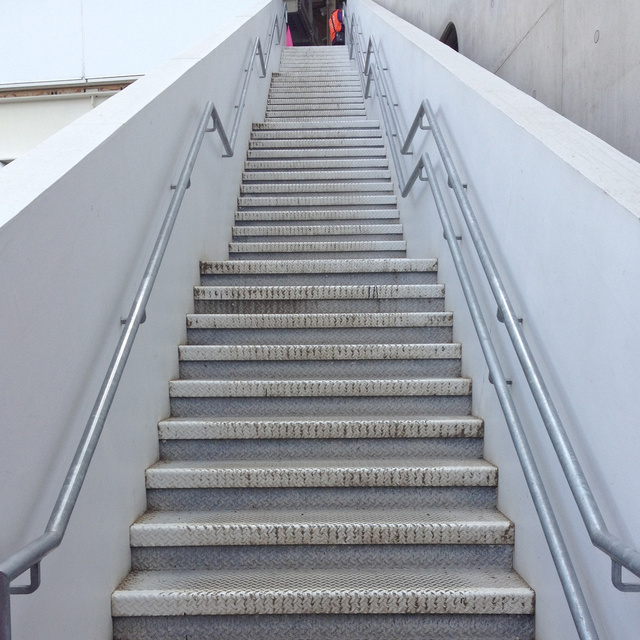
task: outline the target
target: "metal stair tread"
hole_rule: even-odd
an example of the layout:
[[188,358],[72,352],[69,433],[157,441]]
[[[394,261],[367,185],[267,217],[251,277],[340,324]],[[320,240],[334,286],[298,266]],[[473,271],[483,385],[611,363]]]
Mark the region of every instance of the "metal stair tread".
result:
[[303,222],[307,220],[320,221],[356,221],[372,219],[377,220],[384,219],[399,220],[400,214],[398,208],[356,209],[324,209],[316,208],[310,211],[302,209],[298,210],[272,208],[268,209],[261,209],[257,207],[246,210],[237,210],[234,215],[237,223],[250,222],[272,222],[276,221],[291,222]]
[[364,224],[357,225],[335,224],[330,225],[324,224],[289,226],[283,225],[261,226],[232,226],[232,234],[233,238],[260,236],[271,236],[334,235],[401,235],[404,227],[399,222],[390,224]]
[[352,181],[367,180],[371,181],[385,179],[390,179],[391,175],[390,169],[358,169],[331,170],[301,171],[297,170],[293,171],[247,171],[243,172],[242,177],[243,183],[261,181],[275,182],[278,181],[305,182],[314,183],[318,181],[343,181],[348,180]]
[[[398,285],[245,285],[218,285],[194,286],[194,299],[199,300],[274,300],[351,299],[355,300],[368,299],[397,298],[444,298],[444,284],[421,284]],[[271,243],[277,245],[286,243]],[[296,243],[300,244],[313,244],[311,243]],[[376,244],[372,242],[363,244]],[[246,244],[240,246],[250,246]]]
[[145,471],[147,489],[212,488],[376,487],[492,487],[497,485],[497,468],[484,460],[466,459],[430,459],[316,460],[289,460],[159,461]]
[[259,329],[273,328],[277,329],[296,328],[367,328],[390,327],[412,327],[453,326],[452,312],[405,312],[387,313],[363,312],[359,313],[274,314],[187,314],[187,327],[193,329],[252,328]]
[[394,188],[390,180],[389,181],[363,182],[354,181],[352,182],[326,182],[316,181],[309,183],[275,181],[271,183],[254,182],[242,184],[240,191],[241,195],[252,194],[265,194],[269,195],[282,193],[287,194],[294,193],[308,195],[330,193],[347,193],[368,192],[393,193]]
[[130,534],[131,546],[267,545],[366,544],[513,544],[514,534],[512,523],[497,510],[477,509],[415,509],[347,509],[263,510],[147,512],[132,525]]
[[457,359],[461,358],[461,345],[457,343],[445,344],[373,344],[307,345],[303,344],[287,345],[179,345],[179,360],[184,361],[208,361],[241,360],[254,361],[265,360],[269,361],[298,360],[384,360]]
[[387,418],[378,416],[369,418],[361,415],[358,419],[324,416],[320,418],[292,418],[282,417],[277,419],[253,418],[236,419],[190,418],[169,418],[160,422],[158,426],[159,438],[164,440],[173,439],[284,439],[355,438],[481,438],[483,434],[483,421],[472,416],[452,416],[424,418]]
[[367,119],[358,121],[354,124],[354,120],[343,120],[336,119],[331,121],[319,120],[315,122],[311,120],[294,121],[296,120],[282,121],[253,122],[252,127],[253,131],[281,131],[285,130],[298,131],[306,129],[329,130],[340,130],[345,128],[350,129],[380,129],[380,121]]
[[404,252],[406,248],[406,241],[400,240],[380,240],[376,241],[327,241],[305,242],[300,241],[282,242],[233,242],[229,244],[229,253],[296,253],[343,252],[378,252],[383,251]]
[[414,379],[355,379],[259,380],[172,380],[169,384],[170,397],[191,398],[204,398],[297,397],[381,397],[424,396],[468,396],[471,392],[471,380],[467,378],[416,378]]
[[201,274],[253,274],[328,273],[387,272],[399,273],[412,272],[430,272],[437,271],[437,259],[393,258],[363,258],[361,259],[314,260],[294,260],[279,262],[265,260],[225,261],[200,261]]
[[410,570],[346,571],[331,570],[293,571],[289,570],[223,571],[136,572],[129,575],[112,596],[112,615],[117,616],[165,615],[292,614],[331,613],[335,614],[396,613],[532,614],[534,601],[533,592],[515,572],[502,570],[494,571],[470,570],[466,571],[441,569],[436,571],[414,569]]

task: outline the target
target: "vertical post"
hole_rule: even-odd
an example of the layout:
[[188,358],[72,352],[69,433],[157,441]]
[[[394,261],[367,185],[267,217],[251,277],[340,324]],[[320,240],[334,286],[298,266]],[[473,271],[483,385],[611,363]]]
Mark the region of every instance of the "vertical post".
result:
[[0,572],[0,640],[11,640],[11,626],[10,603],[10,578],[4,573]]

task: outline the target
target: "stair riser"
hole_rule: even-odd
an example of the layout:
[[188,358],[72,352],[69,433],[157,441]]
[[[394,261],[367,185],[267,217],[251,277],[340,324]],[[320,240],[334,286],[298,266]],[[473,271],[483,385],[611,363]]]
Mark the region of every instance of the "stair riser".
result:
[[285,224],[289,226],[317,224],[393,224],[399,222],[399,214],[397,210],[391,209],[358,210],[316,210],[308,212],[285,210],[281,211],[272,209],[258,210],[248,211],[237,211],[235,215],[235,226],[275,226]]
[[398,251],[386,250],[376,251],[372,250],[356,252],[358,251],[345,251],[347,250],[330,252],[320,251],[310,251],[261,253],[259,252],[230,252],[229,256],[231,260],[277,260],[302,259],[325,259],[330,260],[338,258],[345,259],[356,259],[364,257],[369,258],[402,258],[406,257],[406,250]]
[[245,640],[250,637],[258,637],[262,640],[346,640],[469,640],[534,640],[534,616],[445,615],[441,616],[413,615],[362,615],[354,616],[317,614],[312,616],[282,616],[278,615],[262,616],[203,616],[196,618],[189,616],[139,618],[114,618],[114,640],[186,640]]
[[390,312],[444,312],[444,300],[440,298],[424,298],[408,299],[399,299],[332,300],[224,300],[194,300],[195,313],[237,313],[246,314],[250,313],[269,314],[296,313],[319,313]]
[[132,570],[139,570],[208,570],[251,569],[257,566],[267,569],[282,569],[377,568],[387,566],[402,568],[422,567],[427,568],[473,566],[479,568],[493,567],[507,569],[512,565],[512,545],[429,544],[425,545],[333,545],[243,546],[208,546],[132,547]]
[[227,361],[179,362],[180,379],[255,380],[289,379],[291,380],[329,378],[340,377],[344,379],[379,379],[411,377],[460,377],[461,363],[459,359],[444,359],[440,360],[363,360],[311,361],[243,361],[231,362]]
[[325,487],[321,488],[219,489],[147,489],[148,509],[173,511],[184,510],[282,509],[330,509],[399,508],[426,509],[439,507],[456,508],[495,508],[497,491],[494,487]]
[[390,439],[380,438],[378,439],[294,439],[250,440],[163,440],[160,444],[160,459],[165,460],[244,460],[255,459],[268,460],[289,459],[360,459],[408,458],[412,456],[422,456],[426,458],[457,458],[480,459],[482,455],[482,438],[402,438]]
[[365,415],[393,415],[397,417],[421,415],[471,415],[471,396],[357,397],[328,397],[287,397],[277,398],[271,397],[245,398],[187,398],[173,397],[170,404],[172,417],[249,417],[258,415],[264,417],[326,415],[360,416]]
[[395,328],[319,329],[187,329],[187,344],[193,345],[200,344],[326,344],[357,343],[378,344],[393,342],[399,344],[426,342],[446,343],[452,341],[452,327],[413,327],[409,328]]

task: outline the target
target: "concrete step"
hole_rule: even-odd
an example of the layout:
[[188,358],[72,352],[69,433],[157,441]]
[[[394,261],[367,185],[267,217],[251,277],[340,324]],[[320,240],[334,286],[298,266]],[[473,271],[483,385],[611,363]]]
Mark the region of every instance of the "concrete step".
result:
[[445,312],[417,313],[341,313],[309,314],[195,314],[187,315],[187,344],[294,344],[299,343],[322,344],[338,344],[357,341],[371,344],[388,343],[437,342],[444,343],[452,341],[452,314]]

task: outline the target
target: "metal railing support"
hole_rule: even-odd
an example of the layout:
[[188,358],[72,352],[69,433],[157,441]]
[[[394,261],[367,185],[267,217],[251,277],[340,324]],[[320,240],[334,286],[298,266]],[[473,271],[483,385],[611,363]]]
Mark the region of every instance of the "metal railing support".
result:
[[[32,594],[40,586],[40,563],[43,558],[59,546],[63,538],[111,407],[139,327],[146,320],[146,308],[185,194],[191,183],[191,176],[206,132],[218,132],[225,151],[224,157],[232,157],[241,118],[245,103],[254,62],[256,55],[260,58],[262,77],[266,76],[271,48],[275,34],[279,45],[286,20],[286,4],[284,7],[281,21],[276,14],[270,34],[266,59],[259,36],[255,41],[249,63],[245,69],[245,76],[233,123],[231,136],[227,137],[217,110],[211,101],[207,103],[201,116],[191,145],[177,183],[171,186],[173,194],[145,271],[127,318],[122,321],[123,329],[91,413],[47,525],[43,534],[0,563],[0,640],[11,640],[11,622],[10,595]],[[11,587],[11,582],[26,572],[30,571],[30,584]]]

